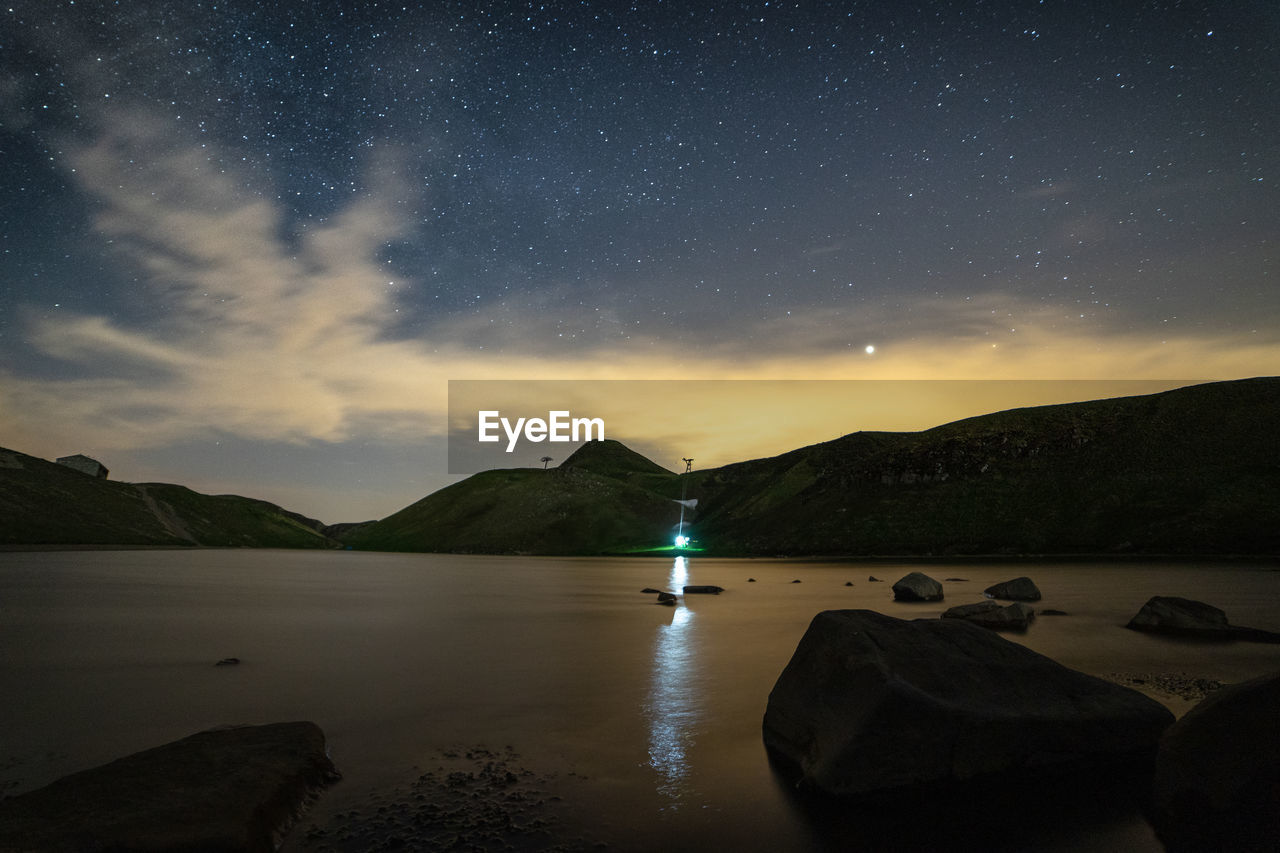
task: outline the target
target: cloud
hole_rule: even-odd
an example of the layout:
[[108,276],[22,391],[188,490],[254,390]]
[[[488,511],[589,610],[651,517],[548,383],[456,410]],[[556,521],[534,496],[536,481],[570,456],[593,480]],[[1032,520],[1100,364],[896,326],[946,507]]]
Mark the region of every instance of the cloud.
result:
[[1222,378],[1280,372],[1280,342],[1270,337],[1220,331],[1161,336],[1077,321],[1068,309],[993,293],[969,299],[929,299],[854,311],[802,306],[783,319],[726,322],[723,335],[634,324],[618,304],[579,305],[555,289],[521,294],[468,315],[445,315],[417,324],[419,336],[405,334],[405,316],[421,308],[400,301],[406,283],[379,258],[388,244],[407,236],[397,152],[390,150],[368,163],[365,193],[320,225],[296,227],[269,192],[250,190],[250,176],[227,166],[217,152],[177,135],[144,112],[105,113],[94,141],[70,150],[69,163],[79,187],[96,200],[93,228],[119,248],[119,262],[140,274],[153,319],[132,325],[92,313],[30,318],[26,335],[34,351],[67,364],[66,380],[37,379],[11,367],[0,379],[0,427],[17,447],[52,454],[69,446],[129,450],[231,434],[249,440],[337,443],[361,436],[412,443],[445,432],[446,380],[453,378],[793,378]]

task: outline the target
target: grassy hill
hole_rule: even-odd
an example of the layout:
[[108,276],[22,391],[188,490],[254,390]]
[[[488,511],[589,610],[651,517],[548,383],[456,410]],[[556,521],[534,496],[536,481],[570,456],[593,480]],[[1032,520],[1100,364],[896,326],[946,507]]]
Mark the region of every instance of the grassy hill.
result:
[[230,495],[210,496],[173,484],[135,484],[99,479],[42,459],[0,448],[0,545],[193,545],[253,547],[334,547],[337,543],[326,535],[322,524],[264,501]]
[[579,554],[629,551],[668,544],[681,490],[700,501],[692,532],[704,552],[727,555],[854,555],[1143,553],[1280,554],[1280,444],[1274,433],[1280,418],[1280,379],[1262,378],[1200,385],[1153,395],[1012,410],[976,417],[915,433],[858,433],[781,455],[677,476],[615,442],[589,443],[555,470],[521,469],[484,472],[438,492],[379,522],[362,528],[347,540],[355,547],[401,550]]
[[1273,434],[1280,412],[1280,379],[1258,379],[1195,386],[1154,395],[1014,410],[968,419],[917,433],[859,433],[773,458],[701,473],[696,493],[704,496],[706,510],[698,526],[705,547],[720,553],[921,554],[1140,552],[1151,553],[1279,553],[1280,541],[1280,446]]
[[555,469],[502,469],[483,472],[432,494],[389,517],[351,533],[344,540],[353,547],[386,550],[488,553],[589,554],[654,546],[666,540],[661,532],[676,520],[676,506],[664,493],[678,488],[675,475],[613,440],[587,443]]
[[337,541],[371,550],[554,554],[631,553],[670,547],[682,494],[700,502],[687,516],[699,550],[720,555],[912,555],[1122,553],[1149,554],[1280,554],[1280,440],[1280,378],[1261,378],[1194,386],[1159,394],[998,412],[912,433],[863,432],[767,458],[677,476],[615,441],[589,442],[556,468],[485,471],[430,495],[382,521],[329,527],[264,501],[234,496],[209,496],[171,484],[133,484],[102,480],[14,451],[0,449],[0,544],[334,547]]

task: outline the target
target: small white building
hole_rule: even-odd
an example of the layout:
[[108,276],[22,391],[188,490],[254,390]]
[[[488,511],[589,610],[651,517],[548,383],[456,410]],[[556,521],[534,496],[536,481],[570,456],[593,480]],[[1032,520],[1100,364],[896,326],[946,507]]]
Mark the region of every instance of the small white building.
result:
[[74,455],[57,458],[56,463],[73,469],[97,478],[107,479],[109,473],[108,469],[95,459],[81,454]]

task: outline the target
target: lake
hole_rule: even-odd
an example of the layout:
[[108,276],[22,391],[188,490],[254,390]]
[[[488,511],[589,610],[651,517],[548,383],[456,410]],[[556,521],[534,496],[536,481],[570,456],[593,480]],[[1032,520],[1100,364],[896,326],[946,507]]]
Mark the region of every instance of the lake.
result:
[[[517,829],[516,848],[818,850],[856,847],[849,834],[865,831],[865,846],[891,846],[893,827],[807,808],[772,770],[761,742],[760,725],[769,692],[812,617],[823,609],[866,608],[905,618],[938,616],[946,606],[979,600],[986,585],[1026,574],[1045,594],[1038,606],[1067,610],[1068,616],[1040,617],[1026,634],[1006,636],[1072,667],[1098,676],[1178,673],[1235,682],[1280,669],[1280,645],[1206,644],[1142,635],[1121,627],[1151,595],[1180,595],[1224,608],[1232,623],[1280,631],[1280,573],[1273,564],[1218,562],[834,562],[689,558],[539,558],[253,550],[0,552],[0,791],[15,795],[72,772],[218,725],[308,719],[321,725],[344,780],[328,790],[289,837],[285,850],[359,850],[405,843],[405,825],[436,794],[486,803],[456,820],[480,826],[510,820]],[[1101,809],[1049,804],[1014,823],[1009,849],[1160,850],[1153,833],[1131,805]],[[946,583],[946,603],[908,605],[892,601],[891,582],[917,568]],[[689,596],[674,608],[656,606],[644,586],[676,590],[685,583],[725,586],[720,596]],[[902,846],[965,846],[933,832],[925,820]],[[1193,703],[1159,695],[1179,715]],[[975,812],[975,825],[1007,820]],[[239,666],[213,666],[234,655]]]

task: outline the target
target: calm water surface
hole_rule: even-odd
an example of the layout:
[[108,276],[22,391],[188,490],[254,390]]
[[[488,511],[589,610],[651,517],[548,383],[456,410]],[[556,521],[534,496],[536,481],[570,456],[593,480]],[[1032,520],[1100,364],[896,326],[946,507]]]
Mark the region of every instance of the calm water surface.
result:
[[[1280,632],[1280,572],[1260,564],[1046,563],[838,563],[703,559],[574,559],[208,550],[188,551],[0,553],[0,790],[16,794],[70,773],[219,724],[309,719],[321,724],[345,780],[326,794],[309,817],[321,823],[377,790],[404,784],[444,750],[481,745],[512,750],[564,798],[563,810],[585,838],[619,849],[847,849],[851,838],[798,807],[766,761],[759,726],[769,691],[813,615],[827,608],[870,608],[899,617],[936,617],[944,606],[893,603],[890,583],[912,569],[946,579],[946,606],[979,600],[986,585],[1027,573],[1045,593],[1041,606],[1069,611],[1066,617],[1043,617],[1015,641],[1088,673],[1182,673],[1234,682],[1280,669],[1280,645],[1185,643],[1138,634],[1121,628],[1151,594],[1180,595],[1224,608],[1233,622]],[[1011,847],[1073,850],[1160,849],[1137,813],[1055,815],[1051,807]],[[725,586],[721,596],[690,596],[674,609],[656,606],[641,587],[677,588],[687,582]],[[229,655],[243,659],[238,668],[211,665]],[[1176,714],[1189,706],[1170,699]]]

